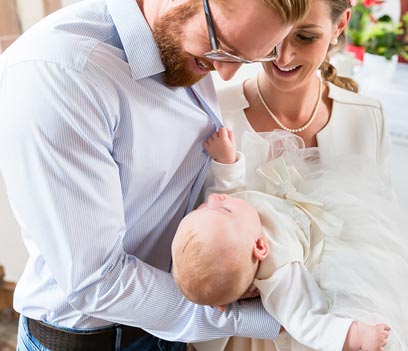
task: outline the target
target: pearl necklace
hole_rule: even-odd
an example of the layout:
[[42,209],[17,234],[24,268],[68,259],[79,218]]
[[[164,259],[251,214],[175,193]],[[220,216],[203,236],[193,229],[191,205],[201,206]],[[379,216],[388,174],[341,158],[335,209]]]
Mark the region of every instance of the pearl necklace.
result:
[[314,107],[311,115],[309,119],[306,123],[306,124],[299,128],[293,129],[291,129],[285,126],[272,112],[267,105],[260,91],[259,82],[259,76],[258,74],[256,81],[257,94],[262,104],[266,110],[273,119],[278,125],[280,128],[288,132],[293,133],[299,133],[303,131],[309,127],[311,125],[315,118],[320,104],[321,98],[322,85],[322,81],[323,80],[319,79],[319,90],[317,100]]

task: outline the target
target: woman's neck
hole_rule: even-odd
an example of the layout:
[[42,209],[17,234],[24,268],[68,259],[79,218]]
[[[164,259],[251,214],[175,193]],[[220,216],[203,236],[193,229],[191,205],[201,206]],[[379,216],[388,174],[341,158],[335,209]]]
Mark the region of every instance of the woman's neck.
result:
[[280,120],[299,125],[306,123],[310,117],[318,99],[320,79],[317,76],[312,78],[305,84],[293,90],[283,90],[278,87],[271,84],[265,74],[261,73],[258,79],[260,91],[266,104],[269,108]]
[[[312,78],[308,83],[296,89],[290,90],[284,90],[271,84],[262,71],[259,77],[259,95],[257,89],[257,79],[252,79],[245,82],[244,89],[245,96],[248,101],[250,106],[245,112],[248,121],[256,132],[264,132],[271,131],[278,128],[282,129],[270,114],[271,112],[283,125],[291,129],[301,128],[307,124],[315,112],[316,115],[308,126],[300,132],[295,133],[304,139],[306,146],[317,146],[316,134],[328,123],[331,110],[331,100],[327,98],[328,90],[325,84],[322,85],[322,89],[319,96],[319,90],[320,80],[317,76]],[[267,107],[261,102],[262,98]],[[320,103],[317,99],[321,99]],[[270,112],[266,109],[269,108]]]

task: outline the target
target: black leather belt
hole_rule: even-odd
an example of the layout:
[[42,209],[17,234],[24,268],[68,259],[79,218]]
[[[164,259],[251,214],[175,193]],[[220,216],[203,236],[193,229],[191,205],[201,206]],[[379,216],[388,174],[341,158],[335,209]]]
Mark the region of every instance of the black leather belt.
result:
[[126,326],[120,326],[93,332],[71,332],[55,328],[39,321],[27,318],[28,328],[29,332],[46,348],[53,351],[114,351],[115,349],[117,333],[117,329],[121,328],[120,347],[121,349],[126,347],[140,338],[149,334],[143,330],[138,328]]

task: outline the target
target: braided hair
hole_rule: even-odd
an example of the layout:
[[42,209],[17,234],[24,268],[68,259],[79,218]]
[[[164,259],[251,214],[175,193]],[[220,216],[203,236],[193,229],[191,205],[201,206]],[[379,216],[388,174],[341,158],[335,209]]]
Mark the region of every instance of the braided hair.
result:
[[[336,68],[330,63],[330,58],[334,52],[339,50],[344,47],[346,39],[344,31],[343,31],[338,38],[338,45],[334,46],[335,45],[330,44],[326,57],[324,61],[320,67],[321,73],[322,78],[326,81],[330,82],[337,86],[354,92],[358,92],[358,83],[354,80],[350,78],[338,76]],[[331,19],[333,23],[337,22],[344,11],[351,7],[350,0],[322,0],[325,1],[330,10]]]

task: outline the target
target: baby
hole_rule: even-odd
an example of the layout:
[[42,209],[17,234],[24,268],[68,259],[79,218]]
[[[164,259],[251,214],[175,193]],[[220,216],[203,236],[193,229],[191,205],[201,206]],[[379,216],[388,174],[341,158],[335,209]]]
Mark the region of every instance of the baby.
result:
[[[322,340],[328,340],[333,350],[354,350],[375,351],[380,350],[386,344],[389,328],[383,324],[371,326],[345,318],[338,317],[327,312],[326,302],[316,283],[301,264],[289,264],[275,271],[268,282],[268,277],[260,277],[260,272],[270,270],[261,268],[269,254],[268,241],[264,234],[258,213],[248,202],[240,198],[219,194],[213,194],[208,197],[207,202],[185,217],[178,228],[172,247],[174,277],[180,289],[188,300],[199,304],[217,306],[223,310],[228,304],[241,298],[249,289],[253,282],[260,291],[265,307],[269,312],[268,304],[275,305],[270,308],[281,310],[279,314],[291,318],[302,318],[304,329],[308,324],[311,328],[333,333],[326,336],[316,331],[316,336]],[[291,323],[279,318],[282,325],[291,334]],[[330,349],[317,347],[321,342],[316,340],[307,346],[326,351]],[[334,346],[336,338],[342,345],[341,349]],[[298,283],[293,282],[298,278]]]
[[[292,337],[302,344],[317,350],[350,350],[381,351],[386,344],[390,328],[384,323],[371,325],[330,312],[327,300],[309,271],[316,264],[321,255],[315,253],[323,250],[323,245],[314,242],[310,230],[314,217],[313,213],[318,213],[329,222],[340,222],[321,209],[313,210],[314,202],[303,208],[301,204],[289,199],[285,196],[279,197],[257,191],[244,191],[230,196],[223,194],[211,194],[205,203],[185,217],[180,224],[173,241],[172,248],[174,277],[180,289],[187,299],[199,304],[216,306],[222,310],[229,304],[245,296],[252,284],[259,290],[265,309],[275,317]],[[232,165],[238,161],[232,132],[222,129],[207,141],[205,148],[216,162]],[[273,161],[276,169],[283,169],[288,172],[285,162],[280,159]],[[321,223],[323,219],[316,219],[316,223]]]

